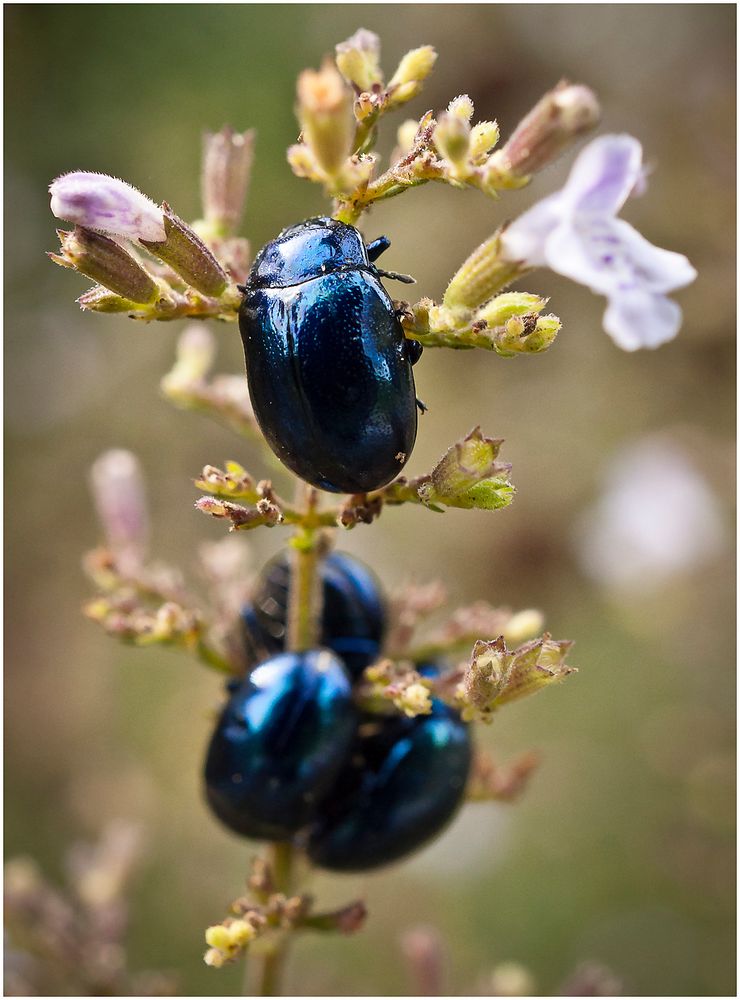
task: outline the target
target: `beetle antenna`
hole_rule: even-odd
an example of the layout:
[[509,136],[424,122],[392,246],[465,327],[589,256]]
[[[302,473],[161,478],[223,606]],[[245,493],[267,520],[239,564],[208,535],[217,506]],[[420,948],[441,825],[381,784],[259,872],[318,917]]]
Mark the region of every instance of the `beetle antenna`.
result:
[[416,283],[416,279],[409,275],[396,272],[379,269],[375,268],[375,273],[379,276],[409,284]]

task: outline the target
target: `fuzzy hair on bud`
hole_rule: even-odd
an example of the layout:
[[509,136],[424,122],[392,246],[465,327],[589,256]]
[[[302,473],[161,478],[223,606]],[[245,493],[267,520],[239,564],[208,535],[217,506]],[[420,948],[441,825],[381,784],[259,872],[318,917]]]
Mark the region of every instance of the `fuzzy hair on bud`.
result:
[[163,211],[151,200],[127,182],[102,173],[79,171],[74,171],[57,177],[49,187],[52,213],[58,218],[84,227],[135,240],[142,239],[156,241],[165,239]]

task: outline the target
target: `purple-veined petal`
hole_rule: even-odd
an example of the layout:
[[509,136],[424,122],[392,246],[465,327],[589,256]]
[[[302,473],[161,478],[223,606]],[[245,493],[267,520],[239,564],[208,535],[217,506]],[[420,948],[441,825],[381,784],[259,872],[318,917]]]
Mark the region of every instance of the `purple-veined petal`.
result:
[[551,269],[589,287],[592,291],[606,295],[642,290],[658,293],[665,293],[690,283],[697,273],[685,256],[653,246],[630,225],[622,220],[595,216],[578,216],[569,223],[565,221],[550,234],[545,245],[545,257]]
[[162,211],[157,205],[131,185],[119,179],[93,172],[75,171],[59,177],[50,186],[52,212],[57,218],[112,235],[135,240],[164,241],[166,237]]
[[549,262],[545,254],[545,245],[550,235],[560,223],[562,218],[561,197],[559,193],[541,200],[507,227],[501,235],[501,253],[505,258],[515,261],[525,261],[533,266],[547,266]]
[[676,337],[681,325],[682,313],[680,306],[663,295],[637,290],[610,298],[603,320],[604,328],[618,346],[627,351],[632,351],[642,348],[655,348]]
[[605,135],[594,140],[583,149],[576,160],[561,194],[574,213],[585,213],[612,216],[618,212],[634,188],[642,180],[642,147],[638,140],[628,135]]
[[621,246],[629,260],[631,268],[643,286],[651,288],[655,292],[668,292],[685,286],[696,280],[697,272],[685,255],[655,246],[628,223],[618,218],[613,224],[615,231],[621,241]]

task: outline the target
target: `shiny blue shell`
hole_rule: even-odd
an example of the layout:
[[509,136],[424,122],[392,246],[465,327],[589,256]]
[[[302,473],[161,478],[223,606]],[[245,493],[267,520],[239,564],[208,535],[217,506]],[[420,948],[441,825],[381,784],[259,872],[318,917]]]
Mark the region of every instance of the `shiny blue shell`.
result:
[[416,397],[411,362],[417,356],[405,338],[392,303],[357,229],[328,218],[315,218],[286,229],[258,253],[246,285],[239,318],[252,406],[265,438],[281,461],[306,482],[329,492],[360,493],[384,486],[400,472],[414,447],[417,426]]
[[[379,656],[384,636],[386,615],[380,584],[370,569],[357,559],[345,553],[333,552],[321,563],[320,574],[323,590],[323,606],[319,644],[332,650],[341,658],[353,679],[358,679],[365,668]],[[241,612],[248,654],[252,660],[284,650],[285,642],[290,571],[289,556],[282,552],[264,567],[260,574],[252,601]]]
[[286,840],[314,819],[317,801],[330,790],[340,769],[345,763],[356,731],[357,717],[351,698],[351,684],[344,666],[331,651],[280,654],[260,664],[231,694],[219,720],[208,749],[205,766],[205,794],[213,812],[229,829],[253,839]]
[[364,716],[348,760],[333,789],[320,806],[319,818],[309,835],[307,850],[314,863],[325,869],[340,871],[360,871],[375,868],[399,859],[413,852],[439,833],[453,817],[462,802],[472,757],[469,729],[451,709],[435,699],[432,714],[415,718]]

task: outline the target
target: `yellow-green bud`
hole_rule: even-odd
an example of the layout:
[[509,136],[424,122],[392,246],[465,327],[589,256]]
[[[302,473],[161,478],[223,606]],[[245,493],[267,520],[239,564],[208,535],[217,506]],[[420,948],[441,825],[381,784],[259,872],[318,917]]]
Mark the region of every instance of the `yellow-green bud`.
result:
[[374,84],[382,83],[382,75],[379,64],[380,56],[380,39],[375,33],[361,28],[345,41],[336,45],[336,64],[339,70],[346,80],[363,92],[370,91]]
[[503,258],[500,253],[500,230],[477,248],[462,265],[452,278],[445,292],[443,300],[444,305],[452,309],[461,307],[472,309],[483,304],[523,272],[521,266]]
[[230,930],[222,924],[219,924],[208,927],[205,932],[205,941],[211,948],[215,948],[225,952],[229,950],[231,946]]
[[287,151],[287,160],[294,174],[299,177],[310,179],[319,179],[319,173],[318,164],[314,154],[310,148],[303,143],[297,143],[289,147]]
[[430,714],[432,709],[431,695],[428,688],[424,685],[420,683],[412,683],[405,688],[401,694],[394,699],[396,706],[405,714],[410,717],[414,717],[423,714]]
[[548,300],[532,293],[506,292],[496,296],[475,312],[475,320],[483,319],[491,327],[500,326],[512,317],[541,312]]
[[321,169],[330,177],[335,177],[340,171],[346,159],[351,153],[355,127],[352,96],[342,77],[332,62],[327,59],[319,71],[308,69],[303,71],[298,78],[297,91],[298,101],[297,114],[301,127],[304,141],[312,151]]
[[256,931],[253,925],[243,920],[234,920],[227,929],[230,946],[234,948],[244,948],[256,935]]
[[397,143],[396,152],[394,159],[401,158],[410,152],[414,145],[419,126],[417,121],[413,119],[408,119],[399,126],[397,133]]
[[179,389],[186,389],[201,382],[209,372],[215,358],[216,346],[214,336],[203,324],[193,323],[186,327],[177,343],[175,364],[169,373],[162,379],[162,388],[166,393],[175,392]]
[[402,59],[397,69],[387,86],[389,107],[404,103],[416,96],[422,90],[422,83],[431,72],[437,57],[436,52],[432,46],[424,46],[407,52]]
[[139,310],[139,304],[121,296],[100,285],[95,285],[76,300],[82,309],[88,311],[97,311],[103,313],[121,313]]
[[470,127],[465,117],[449,112],[440,115],[434,133],[434,143],[440,155],[446,159],[455,166],[462,166],[468,158],[470,143]]
[[437,58],[437,54],[433,46],[422,46],[405,54],[389,83],[389,88],[411,82],[421,82],[430,74]]
[[482,121],[473,126],[471,134],[470,147],[470,155],[474,162],[478,162],[485,158],[488,154],[497,144],[499,137],[499,128],[496,121]]
[[503,467],[496,462],[502,441],[485,437],[478,426],[463,439],[452,446],[431,473],[431,480],[436,494],[442,498],[455,499],[481,481],[501,471]]
[[540,633],[544,625],[544,615],[537,609],[527,609],[516,613],[511,617],[503,629],[504,638],[509,644],[516,645]]
[[460,117],[469,123],[472,118],[474,111],[474,106],[471,98],[467,95],[463,94],[453,99],[448,105],[447,112]]

